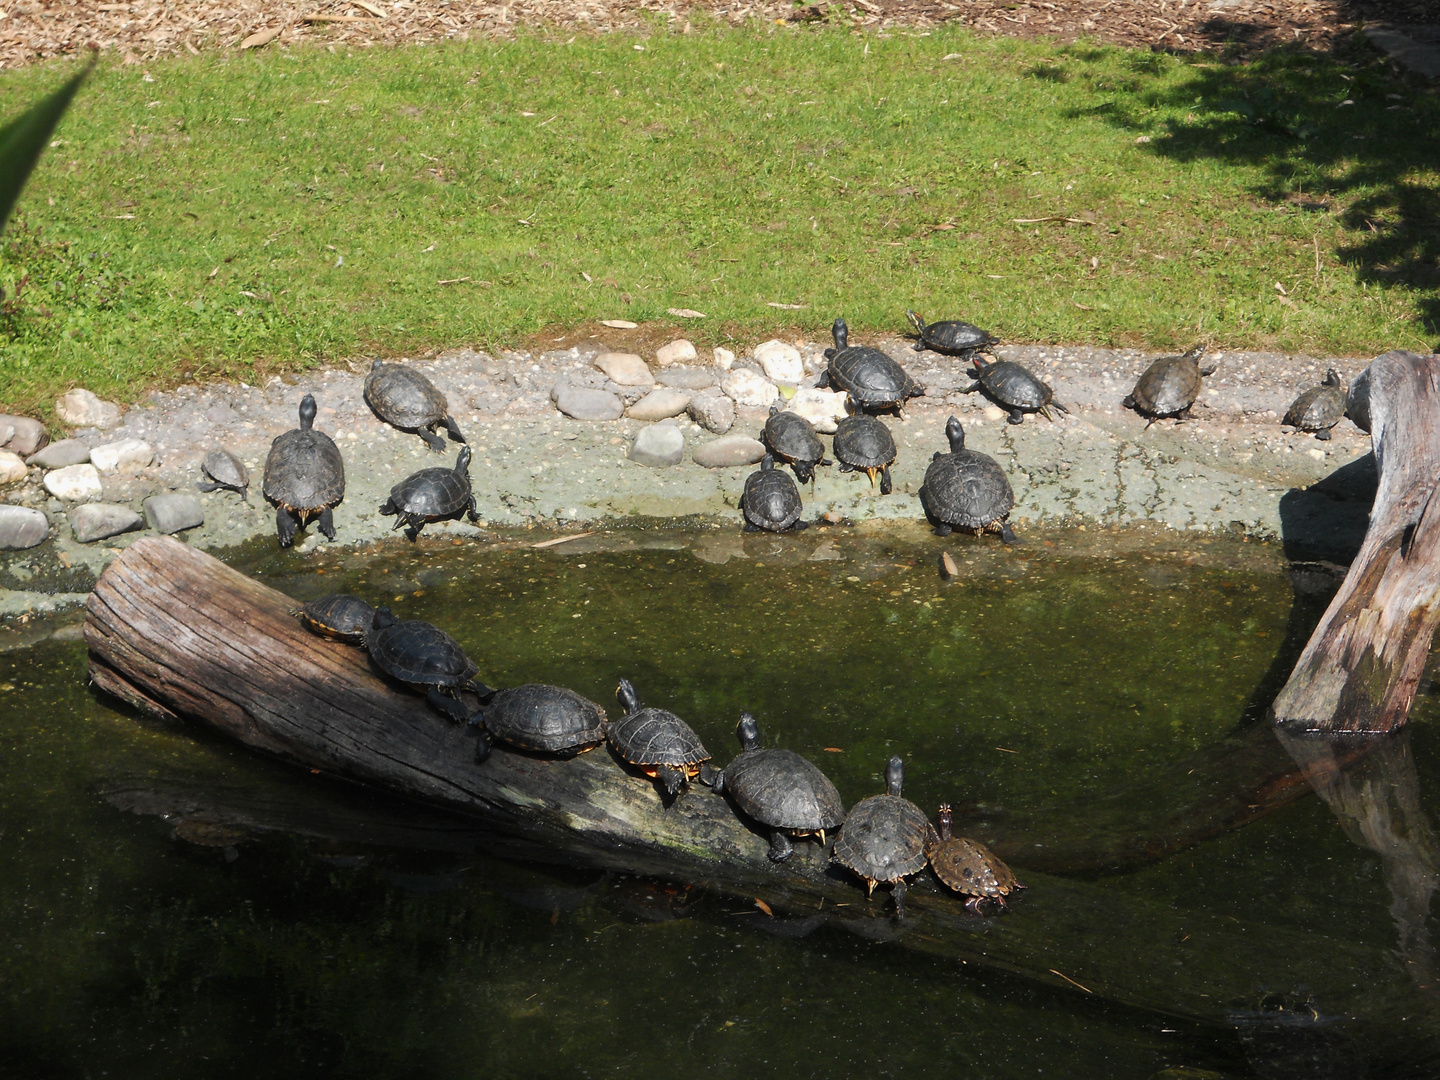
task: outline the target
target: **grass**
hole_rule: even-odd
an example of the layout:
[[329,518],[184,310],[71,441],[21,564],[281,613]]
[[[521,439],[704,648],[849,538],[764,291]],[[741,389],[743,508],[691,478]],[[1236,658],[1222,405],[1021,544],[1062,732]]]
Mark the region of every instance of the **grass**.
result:
[[[1437,320],[1435,161],[1440,161],[1437,98],[1366,68],[1281,54],[1239,65],[1086,45],[976,37],[959,29],[868,37],[833,29],[700,26],[696,32],[379,49],[232,52],[96,71],[23,197],[0,258],[0,405],[45,410],[57,392],[77,383],[125,400],[154,385],[219,375],[244,379],[363,354],[411,354],[462,343],[495,346],[598,319],[669,320],[667,308],[698,308],[709,317],[682,324],[697,342],[755,341],[787,326],[818,338],[840,312],[858,332],[903,328],[903,308],[979,322],[1008,340],[1173,346],[1206,336],[1218,345],[1350,354],[1426,346]],[[0,109],[10,115],[63,75],[52,66],[5,74]]]

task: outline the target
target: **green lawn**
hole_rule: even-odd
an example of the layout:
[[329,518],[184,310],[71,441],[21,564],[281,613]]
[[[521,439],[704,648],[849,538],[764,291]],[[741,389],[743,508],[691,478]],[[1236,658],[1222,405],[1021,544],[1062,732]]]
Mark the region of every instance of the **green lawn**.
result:
[[[1093,46],[977,37],[958,29],[880,37],[822,28],[701,27],[694,32],[345,51],[267,49],[97,70],[42,162],[7,236],[0,277],[9,299],[0,315],[0,406],[45,409],[57,391],[77,381],[119,399],[188,376],[249,376],[363,354],[410,352],[462,343],[512,345],[539,331],[603,318],[668,319],[666,308],[697,308],[709,316],[683,325],[697,342],[752,341],[789,326],[818,337],[841,312],[857,332],[903,328],[903,309],[974,320],[1009,340],[1174,346],[1207,336],[1218,345],[1364,354],[1429,344],[1436,320],[1438,105],[1432,92],[1388,82],[1381,70],[1279,55],[1242,65]],[[43,65],[3,75],[0,107],[8,116],[65,74]]]

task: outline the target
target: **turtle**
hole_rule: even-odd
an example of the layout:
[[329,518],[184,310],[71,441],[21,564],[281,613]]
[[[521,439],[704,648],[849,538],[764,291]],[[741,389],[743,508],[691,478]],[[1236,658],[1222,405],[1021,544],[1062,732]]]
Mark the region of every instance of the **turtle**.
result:
[[971,359],[974,367],[971,373],[974,383],[961,389],[962,394],[981,390],[993,401],[1008,411],[1008,423],[1015,425],[1022,424],[1025,411],[1037,412],[1053,422],[1052,407],[1068,415],[1069,409],[1054,399],[1052,388],[1021,365],[1012,361],[995,361],[987,364],[978,356]]
[[571,758],[605,741],[608,723],[605,711],[600,705],[566,688],[536,683],[528,683],[498,691],[486,707],[470,719],[479,729],[475,760],[482,763],[489,756],[493,739],[499,739],[523,749],[548,753],[563,758]]
[[1345,414],[1358,428],[1367,434],[1371,432],[1372,424],[1370,408],[1370,369],[1368,365],[1351,383],[1346,395]]
[[949,454],[936,452],[928,468],[919,495],[928,516],[937,523],[934,529],[935,535],[944,536],[959,528],[979,532],[989,530],[998,532],[1007,545],[1019,541],[1006,520],[1015,502],[1013,491],[1001,466],[987,454],[965,448],[965,432],[958,418],[952,415],[947,421],[946,434],[951,448]]
[[361,598],[348,594],[331,594],[312,601],[292,612],[308,630],[320,636],[355,645],[365,646],[367,633],[373,624],[376,609]]
[[781,532],[793,527],[796,531],[803,530],[809,524],[801,520],[803,504],[795,482],[782,471],[776,469],[773,455],[767,453],[762,460],[761,468],[747,478],[740,505],[745,522],[744,530]]
[[831,328],[835,346],[824,351],[828,364],[821,383],[845,391],[854,408],[873,410],[895,408],[903,419],[903,403],[910,397],[923,395],[924,391],[897,362],[880,350],[866,346],[848,346],[848,327],[843,318],[837,318]]
[[863,414],[844,418],[838,422],[833,441],[833,450],[841,472],[862,471],[868,475],[873,486],[878,473],[880,477],[880,490],[882,495],[888,495],[893,491],[889,467],[896,458],[896,446],[888,427],[878,419]]
[[817,835],[822,846],[826,843],[825,832],[839,827],[845,819],[844,806],[832,782],[811,761],[789,750],[761,748],[758,724],[750,713],[742,713],[737,729],[743,752],[713,776],[711,786],[716,793],[727,793],[743,813],[770,830],[769,860],[782,863],[795,852],[791,837]]
[[1302,392],[1289,407],[1281,423],[1295,427],[1299,431],[1314,432],[1317,440],[1327,441],[1332,438],[1331,430],[1346,413],[1346,389],[1335,369],[1329,369],[1320,385]]
[[762,440],[777,460],[790,464],[798,481],[802,483],[813,483],[815,466],[832,464],[825,457],[825,447],[809,420],[794,412],[780,410],[778,403],[773,406],[762,433]]
[[291,546],[296,532],[309,518],[318,518],[318,528],[326,538],[333,541],[336,536],[331,509],[343,499],[345,488],[344,464],[340,451],[329,435],[312,428],[317,411],[314,395],[306,393],[299,406],[300,427],[285,432],[273,440],[266,462],[263,480],[263,494],[277,506],[277,531],[281,548]]
[[209,492],[221,489],[234,491],[240,494],[243,501],[248,502],[248,486],[250,482],[248,471],[242,461],[235,454],[223,449],[207,452],[201,467],[208,480],[197,483],[197,488],[203,492]]
[[440,629],[422,620],[398,620],[387,606],[376,609],[366,641],[371,663],[380,673],[396,681],[425,690],[429,704],[448,719],[463,723],[470,718],[457,696],[459,691],[471,688],[484,703],[497,692],[474,680],[479,668],[466,655],[459,643]]
[[656,779],[667,795],[673,798],[688,780],[700,774],[705,781],[714,773],[707,764],[711,757],[692,728],[676,715],[663,709],[643,708],[633,685],[627,678],[621,678],[616,693],[625,715],[608,726],[606,736],[610,746],[619,757]]
[[853,872],[867,884],[867,895],[872,894],[877,883],[890,882],[898,917],[904,915],[905,878],[926,866],[926,850],[931,845],[934,831],[922,810],[901,796],[904,774],[903,759],[894,755],[886,766],[887,794],[867,797],[851,808],[834,846],[832,860]]
[[1216,369],[1216,364],[1201,368],[1199,362],[1205,351],[1205,345],[1198,345],[1184,354],[1161,357],[1152,362],[1140,377],[1131,393],[1124,398],[1122,404],[1150,418],[1147,428],[1160,418],[1173,416],[1180,420],[1187,419],[1200,389],[1202,377],[1212,374]]
[[965,908],[978,914],[982,905],[988,901],[1005,910],[1007,895],[1025,888],[1005,864],[984,844],[970,839],[951,835],[952,814],[950,805],[941,804],[937,818],[938,829],[926,851],[932,869],[943,884],[966,897]]
[[376,359],[363,385],[363,398],[379,419],[402,430],[418,434],[434,452],[444,452],[445,442],[435,430],[440,425],[445,426],[452,440],[462,443],[466,441],[448,410],[447,398],[425,375],[403,364],[386,362]]
[[927,349],[947,355],[968,358],[981,351],[987,351],[999,341],[988,332],[970,323],[962,321],[943,321],[927,324],[914,310],[906,310],[905,315],[914,330],[917,340],[913,347],[918,353]]
[[405,536],[414,543],[425,523],[467,515],[472,523],[479,520],[468,470],[472,455],[469,445],[462,447],[453,468],[435,467],[419,470],[391,488],[390,497],[378,508],[381,515],[397,517],[393,528],[407,527]]

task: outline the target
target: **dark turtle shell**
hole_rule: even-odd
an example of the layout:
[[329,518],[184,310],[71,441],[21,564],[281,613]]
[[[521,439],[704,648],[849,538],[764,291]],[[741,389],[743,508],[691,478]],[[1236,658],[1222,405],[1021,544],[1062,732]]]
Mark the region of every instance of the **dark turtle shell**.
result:
[[693,729],[676,715],[662,709],[642,707],[631,683],[622,678],[616,694],[626,712],[622,719],[609,724],[606,735],[611,748],[624,760],[652,776],[658,776],[662,770],[670,770],[671,777],[680,774],[673,787],[666,785],[672,794],[683,780],[696,776],[711,757]]
[[812,424],[802,416],[792,412],[780,411],[778,407],[769,414],[761,439],[776,459],[791,464],[797,479],[802,483],[813,481],[815,465],[824,464],[825,449]]
[[336,505],[342,500],[345,489],[344,465],[339,449],[327,433],[311,429],[317,410],[313,395],[307,393],[300,404],[300,427],[287,431],[274,439],[266,461],[263,483],[263,494],[285,510],[302,515],[308,515]]
[[836,347],[826,350],[828,381],[837,388],[846,391],[857,406],[869,409],[901,407],[909,397],[922,395],[924,391],[897,362],[880,350],[865,346],[848,346],[848,330],[843,319],[837,319],[831,329]]
[[1017,424],[1023,422],[1023,412],[1039,412],[1048,419],[1053,419],[1048,408],[1052,406],[1064,412],[1069,412],[1064,406],[1054,400],[1052,388],[1020,364],[1010,361],[999,361],[988,364],[976,356],[972,375],[977,382],[962,391],[967,393],[980,389],[995,402],[1009,411],[1008,423]]
[[748,713],[744,714],[739,725],[743,751],[721,771],[714,785],[729,794],[741,811],[761,824],[799,834],[817,833],[838,828],[845,819],[844,807],[836,788],[818,767],[803,757],[789,750],[760,747],[758,727]]
[[418,433],[436,452],[444,450],[444,440],[434,433],[436,426],[443,424],[456,442],[465,441],[452,417],[448,413],[448,402],[444,394],[423,374],[405,365],[375,360],[364,384],[363,393],[365,401],[381,420],[403,430]]
[[385,606],[376,611],[366,642],[372,664],[383,674],[410,685],[458,688],[470,682],[479,670],[456,641],[442,630],[423,620],[396,620]]
[[762,461],[761,468],[748,477],[740,504],[745,521],[754,528],[778,532],[799,524],[803,509],[801,497],[794,481],[783,472],[775,468],[773,456],[767,454]]
[[918,352],[927,349],[953,356],[967,357],[978,351],[988,349],[999,342],[989,332],[967,322],[946,320],[928,324],[914,311],[908,309],[905,313],[918,339],[913,348]]
[[1193,405],[1200,390],[1202,375],[1209,374],[1212,369],[1202,371],[1198,363],[1205,351],[1203,346],[1198,346],[1184,354],[1159,358],[1150,364],[1137,382],[1131,394],[1123,400],[1124,406],[1155,419],[1172,416],[1184,416]]
[[1006,865],[984,844],[967,838],[950,836],[951,814],[949,805],[941,805],[938,834],[932,832],[927,850],[927,856],[936,875],[946,886],[968,898],[966,906],[977,912],[984,901],[993,901],[1002,909],[1006,907],[1006,899],[1011,893],[1025,888]]
[[1345,414],[1346,400],[1345,390],[1336,371],[1330,368],[1321,384],[1302,392],[1289,407],[1281,422],[1302,431],[1315,432],[1320,439],[1330,439],[1329,429],[1335,426]]
[[375,609],[361,598],[348,594],[332,594],[307,603],[295,613],[303,625],[313,633],[350,644],[363,645],[373,624]]
[[604,709],[596,703],[566,688],[531,683],[499,691],[485,709],[480,722],[490,735],[524,749],[554,753],[575,753],[605,742],[607,719]]
[[[964,447],[964,432],[958,418],[952,416],[947,423],[947,434],[951,447],[949,454],[936,453],[927,469],[920,493],[922,503],[929,516],[946,527],[981,530],[1004,522],[1015,503],[1013,491],[1003,470],[991,456]],[[1001,525],[1001,534],[1013,540],[1007,525]]]
[[1370,369],[1368,365],[1352,382],[1346,395],[1345,414],[1359,429],[1370,434],[1372,425],[1369,388],[1370,378]]
[[841,462],[852,469],[879,469],[894,462],[896,455],[896,446],[890,430],[882,421],[870,416],[857,415],[842,419],[838,423],[833,442],[834,453]]
[[834,847],[833,859],[865,880],[871,892],[877,883],[898,882],[926,865],[925,852],[934,831],[924,813],[900,794],[903,771],[899,758],[892,758],[887,770],[887,794],[868,797],[851,808]]
[[408,526],[407,537],[414,541],[425,523],[458,516],[466,511],[473,522],[477,519],[468,467],[472,456],[471,449],[467,445],[460,451],[454,468],[434,467],[417,471],[392,488],[388,500],[380,506],[380,514],[397,517],[394,528]]
[[210,481],[197,483],[198,489],[206,492],[221,489],[231,490],[240,494],[244,500],[248,502],[248,486],[250,482],[248,471],[242,461],[235,455],[227,450],[222,449],[208,452],[202,463],[202,470]]

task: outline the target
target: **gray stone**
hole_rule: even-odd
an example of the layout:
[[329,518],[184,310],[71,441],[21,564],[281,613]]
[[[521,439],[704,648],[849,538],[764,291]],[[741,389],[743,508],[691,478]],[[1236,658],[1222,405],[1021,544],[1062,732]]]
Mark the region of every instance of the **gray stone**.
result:
[[93,427],[103,429],[113,428],[120,423],[122,413],[118,405],[98,398],[93,392],[79,387],[63,395],[56,401],[56,414],[65,423],[73,427]]
[[736,411],[734,401],[717,388],[710,388],[699,392],[692,398],[688,410],[695,422],[711,432],[722,435],[729,431],[734,424]]
[[12,452],[0,450],[0,484],[7,484],[16,482],[25,478],[28,473],[24,459]]
[[649,387],[654,385],[655,379],[645,361],[637,354],[608,352],[597,356],[594,362],[595,366],[606,374],[608,378],[618,385]]
[[102,474],[125,473],[134,473],[148,467],[154,459],[154,450],[150,443],[137,439],[127,439],[97,446],[90,453],[91,462]]
[[658,366],[665,367],[694,360],[699,356],[692,342],[682,338],[671,342],[656,351],[656,362]]
[[0,505],[0,549],[17,550],[34,547],[45,540],[49,532],[48,522],[45,514],[32,508],[9,505]]
[[677,366],[662,371],[655,380],[662,385],[682,389],[695,391],[718,385],[718,376],[714,370],[706,368]]
[[68,516],[76,542],[87,543],[108,538],[138,528],[144,523],[144,518],[128,506],[110,503],[87,503],[70,509]]
[[90,454],[89,447],[78,439],[64,439],[50,444],[27,459],[27,464],[39,466],[46,469],[57,469],[88,462]]
[[574,419],[598,421],[618,419],[623,413],[622,401],[615,395],[604,391],[562,384],[556,387],[554,397],[557,409]]
[[198,497],[187,494],[172,493],[152,496],[143,502],[146,521],[152,529],[165,534],[170,534],[202,525],[205,517]]
[[51,471],[46,474],[43,480],[44,487],[55,497],[69,501],[78,501],[101,497],[102,487],[98,471],[92,464],[82,463]]
[[0,446],[23,457],[35,453],[45,442],[47,437],[44,425],[37,420],[27,417],[4,415],[0,419],[0,429],[7,427],[12,428],[11,434]]
[[721,381],[721,389],[739,405],[750,407],[768,407],[774,400],[778,392],[776,386],[758,372],[747,368],[734,368]]
[[765,447],[760,441],[745,435],[732,435],[722,437],[698,446],[691,455],[696,463],[707,468],[719,468],[750,465],[761,461],[765,454]]
[[770,340],[756,347],[754,351],[755,359],[761,366],[767,377],[775,381],[796,386],[804,376],[804,365],[799,350],[791,344],[778,340]]
[[652,467],[666,467],[680,464],[684,455],[684,435],[672,421],[648,425],[638,433],[628,454],[630,459],[640,464]]
[[661,420],[676,416],[685,411],[693,395],[686,391],[662,387],[651,392],[629,407],[626,414],[633,418],[648,421]]

